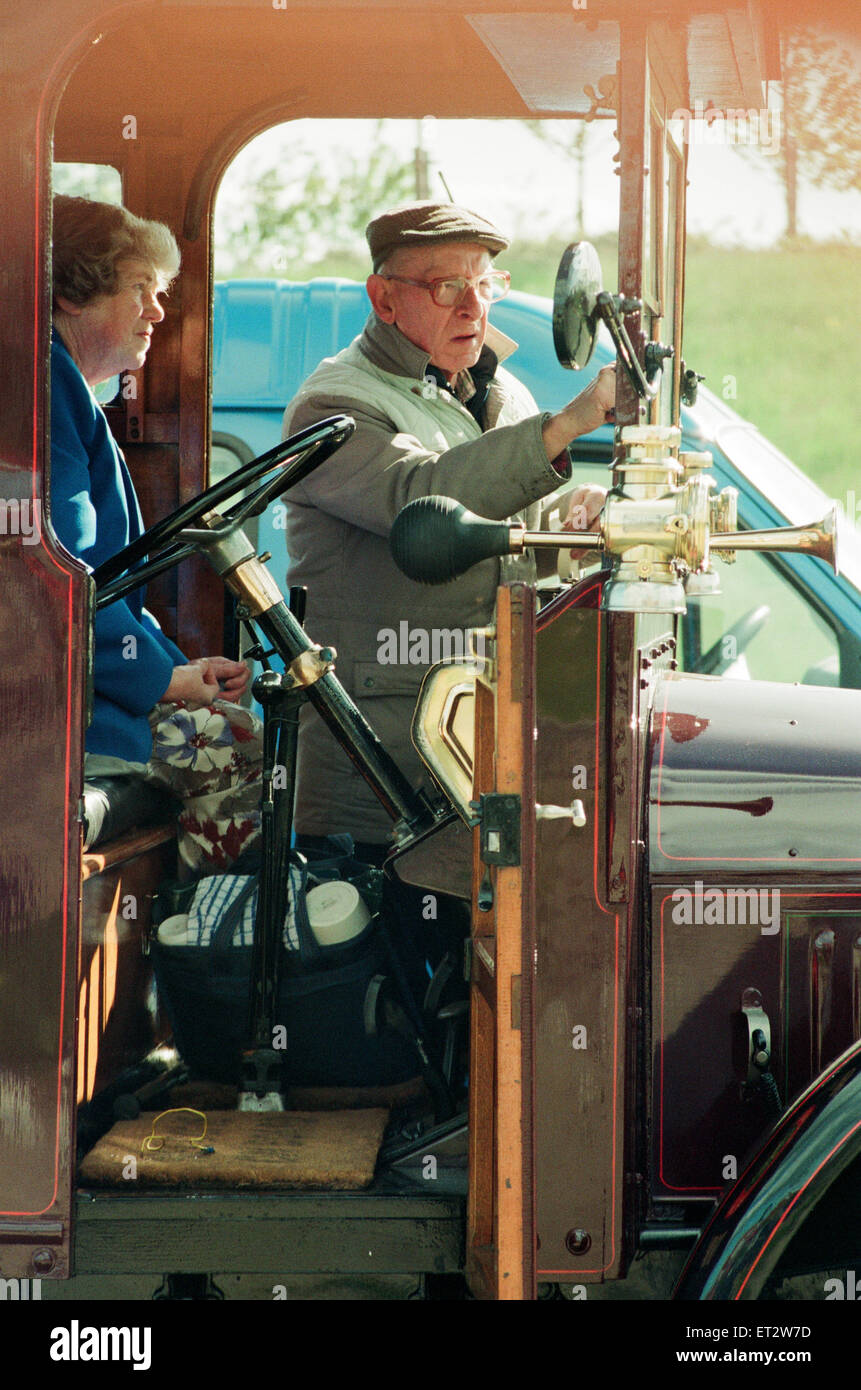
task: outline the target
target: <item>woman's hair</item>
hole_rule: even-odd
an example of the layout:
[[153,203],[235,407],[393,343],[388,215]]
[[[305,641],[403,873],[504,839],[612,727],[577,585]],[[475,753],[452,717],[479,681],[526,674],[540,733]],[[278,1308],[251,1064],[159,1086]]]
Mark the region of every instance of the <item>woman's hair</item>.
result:
[[122,207],[78,197],[55,195],[53,202],[53,287],[54,301],[59,294],[80,308],[98,295],[116,294],[119,284],[117,266],[121,260],[131,257],[145,261],[153,266],[166,287],[179,271],[180,253],[174,236],[165,224],[137,217]]

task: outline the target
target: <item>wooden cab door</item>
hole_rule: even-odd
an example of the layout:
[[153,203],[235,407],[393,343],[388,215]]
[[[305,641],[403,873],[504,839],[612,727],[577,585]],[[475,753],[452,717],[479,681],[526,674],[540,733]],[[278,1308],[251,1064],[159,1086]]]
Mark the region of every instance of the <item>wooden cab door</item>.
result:
[[467,1244],[467,1278],[474,1295],[484,1298],[518,1300],[535,1298],[533,990],[534,986],[534,679],[535,611],[534,590],[519,583],[498,590],[496,634],[491,657],[476,684],[474,787],[482,819],[475,835],[471,950],[470,1165]]

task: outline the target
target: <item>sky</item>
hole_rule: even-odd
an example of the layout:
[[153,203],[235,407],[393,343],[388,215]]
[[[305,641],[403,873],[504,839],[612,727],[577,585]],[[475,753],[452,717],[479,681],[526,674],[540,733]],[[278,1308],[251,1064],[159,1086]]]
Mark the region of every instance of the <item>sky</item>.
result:
[[[575,161],[538,140],[520,121],[455,121],[428,119],[384,122],[383,137],[411,160],[419,132],[430,159],[432,196],[447,197],[439,172],[443,174],[454,200],[481,212],[518,237],[540,240],[558,234],[568,239],[574,234],[577,177]],[[772,245],[785,231],[786,211],[774,157],[780,126],[763,124],[761,138],[753,142],[748,132],[697,122],[690,124],[688,235],[707,234],[714,243],[756,246]],[[247,145],[221,183],[217,220],[240,202],[242,181],[268,167],[284,167],[292,149],[311,140],[324,162],[336,159],[339,148],[369,149],[377,123],[369,121],[301,121],[272,129]],[[613,172],[613,120],[588,125],[584,191],[584,236],[593,237],[617,228],[619,179]],[[861,237],[861,191],[841,193],[801,184],[799,204],[799,231],[817,240]]]

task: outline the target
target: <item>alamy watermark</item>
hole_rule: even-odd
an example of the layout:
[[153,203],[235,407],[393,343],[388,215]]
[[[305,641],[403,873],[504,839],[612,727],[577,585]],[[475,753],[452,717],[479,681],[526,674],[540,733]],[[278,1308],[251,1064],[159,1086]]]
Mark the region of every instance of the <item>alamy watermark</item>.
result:
[[36,1301],[41,1300],[41,1279],[0,1278],[0,1301]]
[[855,489],[848,489],[846,496],[846,501],[843,507],[843,512],[846,518],[856,526],[861,526],[861,497],[857,494]]
[[857,1279],[855,1270],[847,1270],[845,1280],[839,1277],[832,1277],[825,1281],[823,1288],[826,1300],[855,1301],[861,1301],[861,1279]]
[[698,99],[694,103],[693,109],[679,108],[673,111],[670,120],[682,122],[684,143],[702,145],[755,145],[768,154],[775,154],[780,150],[782,112],[773,109],[717,108]]
[[424,665],[475,658],[480,660],[485,656],[484,633],[481,629],[411,628],[407,620],[402,620],[397,628],[381,628],[377,634],[377,662],[381,665]]
[[693,889],[679,888],[672,893],[672,921],[678,925],[759,925],[761,935],[775,935],[780,929],[780,890],[761,888],[705,888],[702,881],[696,880]]
[[60,1325],[52,1329],[49,1355],[52,1361],[116,1361],[131,1362],[134,1371],[149,1370],[152,1363],[152,1333],[150,1327],[110,1326],[82,1326],[78,1319],[72,1319],[69,1327]]
[[0,499],[0,535],[10,535],[21,536],[25,545],[34,545],[39,542],[41,535],[41,501],[37,499]]

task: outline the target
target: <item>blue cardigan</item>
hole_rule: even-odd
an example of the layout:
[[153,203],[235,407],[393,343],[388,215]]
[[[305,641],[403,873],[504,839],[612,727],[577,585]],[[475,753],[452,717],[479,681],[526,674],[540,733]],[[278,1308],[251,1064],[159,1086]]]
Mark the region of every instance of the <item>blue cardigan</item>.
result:
[[[51,408],[51,523],[58,538],[70,553],[93,569],[143,533],[143,525],[139,505],[125,461],[110,432],[107,420],[75,362],[56,335],[52,345]],[[94,625],[94,713],[86,738],[86,751],[146,763],[153,745],[147,715],[168,688],[174,666],[186,663],[187,658],[163,633],[154,617],[143,606],[143,590],[137,590],[96,613]]]

